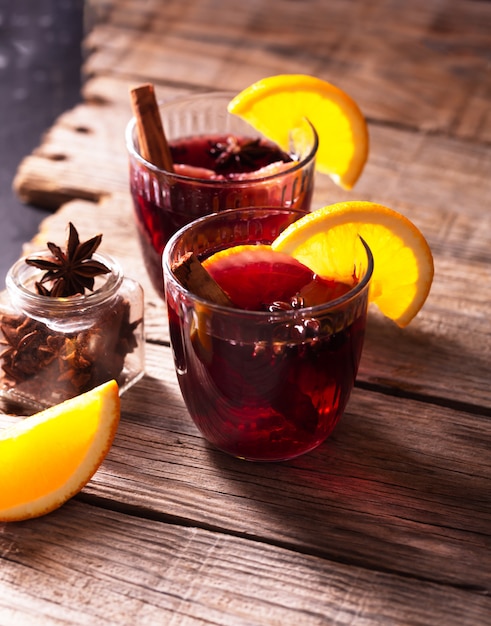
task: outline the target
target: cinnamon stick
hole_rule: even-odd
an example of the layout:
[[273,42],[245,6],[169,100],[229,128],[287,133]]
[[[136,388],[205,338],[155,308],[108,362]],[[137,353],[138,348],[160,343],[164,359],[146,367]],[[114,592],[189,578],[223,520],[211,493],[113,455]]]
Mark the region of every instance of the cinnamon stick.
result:
[[236,308],[232,301],[226,293],[207,271],[196,257],[193,252],[188,252],[175,264],[172,266],[172,270],[177,280],[187,289],[194,294],[202,298],[219,305]]
[[172,157],[163,127],[159,110],[156,99],[154,87],[152,84],[145,84],[130,90],[132,110],[136,120],[136,126],[141,155],[145,159],[159,168],[172,172],[174,168]]

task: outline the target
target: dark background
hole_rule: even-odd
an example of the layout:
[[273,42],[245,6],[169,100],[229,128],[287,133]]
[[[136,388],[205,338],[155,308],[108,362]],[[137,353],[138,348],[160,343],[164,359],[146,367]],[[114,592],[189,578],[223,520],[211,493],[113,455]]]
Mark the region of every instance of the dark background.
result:
[[82,51],[81,46],[84,27],[84,0],[0,0],[0,280],[0,290],[4,289],[6,272],[12,263],[21,255],[23,242],[30,240],[36,234],[40,221],[49,213],[39,208],[25,205],[19,201],[12,190],[12,182],[20,161],[40,144],[43,133],[50,127],[59,115],[80,101]]

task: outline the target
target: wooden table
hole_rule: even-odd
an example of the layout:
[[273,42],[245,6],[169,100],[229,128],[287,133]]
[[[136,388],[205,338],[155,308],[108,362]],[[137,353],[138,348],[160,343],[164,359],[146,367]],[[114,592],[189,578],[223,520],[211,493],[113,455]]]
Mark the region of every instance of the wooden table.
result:
[[[101,0],[90,5],[94,26],[86,41],[84,104],[61,116],[39,147],[20,167],[14,184],[22,199],[56,210],[25,250],[30,251],[50,240],[64,242],[66,222],[71,218],[84,236],[104,232],[103,249],[119,259],[127,273],[145,286],[147,344],[146,377],[122,397],[122,421],[114,444],[103,465],[83,491],[55,513],[33,521],[0,525],[0,624],[256,625],[385,624],[468,626],[491,624],[491,214],[491,3],[477,0],[412,0],[408,2],[349,0],[225,0]],[[430,297],[417,319],[403,331],[373,311],[357,384],[344,417],[331,438],[315,451],[289,463],[249,464],[212,450],[199,435],[186,412],[174,374],[164,308],[145,275],[132,221],[123,133],[130,114],[128,88],[148,80],[156,84],[159,97],[212,88],[241,89],[267,74],[312,73],[344,87],[359,103],[369,122],[372,147],[368,164],[355,190],[347,193],[319,175],[314,207],[348,198],[378,201],[405,213],[423,230],[435,254],[436,274]],[[2,415],[1,425],[16,419]]]

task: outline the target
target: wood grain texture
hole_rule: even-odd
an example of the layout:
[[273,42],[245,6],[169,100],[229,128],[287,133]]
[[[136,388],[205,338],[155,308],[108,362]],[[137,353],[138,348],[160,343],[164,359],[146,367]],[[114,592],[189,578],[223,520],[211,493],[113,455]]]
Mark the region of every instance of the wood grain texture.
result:
[[[428,594],[435,584],[448,586],[447,592],[457,598],[461,589],[474,595],[469,616],[490,604],[491,574],[489,559],[483,558],[489,548],[491,536],[490,460],[491,430],[489,419],[419,403],[355,390],[345,415],[331,439],[313,453],[285,464],[249,464],[212,450],[199,435],[185,410],[167,348],[151,345],[147,357],[149,372],[143,381],[124,395],[122,405],[123,415],[116,439],[108,457],[78,499],[132,514],[123,539],[99,537],[100,530],[85,529],[86,511],[72,519],[70,505],[45,519],[0,527],[0,556],[9,564],[36,554],[33,570],[56,576],[58,559],[87,579],[87,587],[97,586],[102,570],[118,566],[119,586],[132,582],[136,565],[126,555],[129,536],[132,544],[153,518],[160,523],[158,532],[145,538],[146,550],[134,546],[129,549],[165,572],[151,542],[160,541],[175,523],[216,533],[215,545],[244,540],[236,555],[244,565],[250,549],[263,556],[279,548],[298,554],[296,559],[311,567],[309,577],[315,577],[317,564],[344,563],[354,577],[360,567],[371,575],[385,571],[405,581],[418,580]],[[211,569],[221,570],[221,553],[203,549],[195,559],[208,562]],[[59,525],[68,526],[62,533],[69,539],[68,555],[57,558]],[[261,610],[261,603],[248,590],[242,590],[253,611]],[[34,533],[33,548],[11,548],[22,544],[23,533]],[[54,591],[42,577],[38,594]],[[172,567],[179,571],[179,555],[171,550]],[[311,588],[311,604],[317,601],[316,587]],[[405,611],[404,600],[399,599],[398,611]],[[0,568],[1,582],[9,569]],[[430,605],[428,611],[442,610],[441,606]],[[272,586],[285,584],[273,577]],[[94,553],[102,565],[93,565]],[[229,584],[240,583],[236,575]]]
[[264,76],[280,73],[311,73],[341,86],[355,98],[370,122],[371,152],[366,172],[351,195],[322,180],[315,206],[355,194],[388,202],[396,194],[401,201],[435,208],[466,206],[466,211],[480,212],[483,197],[490,197],[490,167],[491,116],[487,103],[491,96],[487,71],[491,46],[491,8],[489,3],[453,0],[450,10],[445,3],[417,1],[412,3],[381,0],[367,4],[361,0],[311,0],[300,3],[282,3],[280,14],[262,1],[244,3],[232,0],[224,7],[211,0],[181,3],[153,0],[135,8],[134,2],[106,3],[105,21],[95,27],[85,42],[89,53],[84,72],[90,79],[83,92],[87,103],[63,116],[46,137],[41,148],[23,162],[14,184],[23,200],[55,208],[71,197],[92,199],[127,187],[123,130],[130,116],[129,89],[146,81],[156,83],[158,96],[164,99],[182,92],[216,88],[239,90]]
[[442,623],[451,626],[473,626],[484,622],[490,609],[491,600],[483,596],[475,598],[470,592],[349,566],[245,539],[196,528],[164,524],[97,508],[78,502],[70,502],[61,510],[43,519],[7,527],[0,535],[0,622],[8,625],[27,624],[31,626],[126,624],[180,626],[216,625],[221,626],[293,626],[299,623],[305,626],[364,624],[372,626],[383,623],[403,623],[407,626]]
[[362,0],[310,0],[282,3],[277,8],[260,0],[243,3],[238,0],[228,1],[226,7],[215,0],[163,3],[153,0],[145,2],[145,9],[136,11],[133,2],[116,3],[106,22],[94,30],[87,43],[91,53],[85,69],[88,75],[138,76],[150,81],[206,87],[211,84],[217,87],[238,90],[265,76],[287,72],[312,74],[336,83],[355,98],[370,119],[426,131],[441,132],[489,143],[491,137],[491,116],[486,105],[491,94],[487,75],[491,42],[491,9],[489,3],[463,0],[444,2],[374,0],[368,4]]
[[193,524],[287,547],[327,558],[466,588],[474,586],[483,593],[491,591],[491,562],[482,556],[491,544],[491,498],[489,487],[491,476],[491,421],[486,417],[355,389],[345,414],[329,441],[310,454],[282,465],[245,463],[214,450],[203,441],[185,409],[171,360],[163,355],[167,348],[149,345],[147,355],[147,377],[123,396],[123,419],[110,456],[84,492],[133,511],[149,510],[162,521],[193,520]]
[[[491,337],[489,333],[489,304],[491,297],[491,217],[480,217],[480,228],[476,230],[474,217],[442,209],[430,212],[417,206],[395,203],[394,207],[411,217],[425,233],[434,253],[436,273],[430,296],[424,308],[408,328],[400,329],[373,309],[370,313],[366,341],[358,377],[359,381],[396,394],[425,397],[456,406],[476,406],[487,415],[491,414],[491,402],[488,373],[491,366]],[[120,192],[106,198],[97,204],[80,200],[67,203],[57,212],[45,220],[37,237],[23,247],[25,255],[44,247],[47,241],[65,242],[67,222],[73,221],[82,237],[88,238],[97,232],[104,233],[101,249],[119,260],[126,275],[139,281],[144,288],[146,337],[149,341],[169,343],[165,305],[151,285],[145,271],[133,221],[131,200],[128,193]]]
[[[491,196],[491,130],[489,64],[491,45],[491,3],[477,0],[305,0],[298,2],[219,0],[94,0],[88,3],[96,24],[86,40],[84,103],[60,117],[34,152],[19,167],[14,187],[23,199],[56,210],[25,249],[27,254],[51,241],[64,242],[66,225],[71,219],[84,238],[103,231],[102,250],[120,260],[125,274],[140,281],[145,289],[146,376],[122,397],[122,417],[115,443],[99,471],[77,497],[52,515],[25,523],[0,526],[0,624],[142,624],[199,625],[412,625],[487,626],[491,619],[491,401],[490,386],[491,218],[486,210]],[[391,206],[411,218],[427,237],[435,256],[435,279],[426,306],[408,328],[401,330],[372,310],[357,383],[344,416],[329,440],[312,453],[284,464],[248,464],[211,449],[199,434],[185,408],[174,370],[164,303],[149,284],[136,237],[128,186],[124,131],[131,114],[129,88],[152,80],[161,99],[203,90],[225,88],[237,91],[266,75],[309,72],[338,84],[357,100],[368,119],[371,141],[369,162],[354,191],[341,191],[327,177],[317,176],[313,208],[347,199],[366,199]],[[0,415],[1,427],[19,419]]]
[[[476,217],[483,215],[483,199],[491,197],[491,149],[487,146],[445,136],[416,133],[408,129],[392,127],[369,122],[371,146],[369,160],[359,181],[352,191],[340,190],[327,176],[317,175],[313,204],[315,208],[338,201],[361,198],[392,205],[396,202],[407,205],[409,212],[414,205],[430,211],[446,209]],[[115,192],[128,191],[128,168],[124,136],[126,125],[130,118],[129,90],[133,83],[126,80],[98,78],[86,84],[87,102],[64,114],[44,138],[43,144],[20,164],[14,183],[17,193],[25,200],[54,210],[70,199],[81,198],[96,201]],[[162,86],[157,92],[159,99],[169,99],[184,92]]]

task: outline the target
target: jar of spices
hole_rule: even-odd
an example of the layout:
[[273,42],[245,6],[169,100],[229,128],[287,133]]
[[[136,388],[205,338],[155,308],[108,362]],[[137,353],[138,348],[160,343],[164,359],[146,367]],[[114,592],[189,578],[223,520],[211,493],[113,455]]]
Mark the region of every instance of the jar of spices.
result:
[[16,262],[9,270],[6,281],[7,288],[0,301],[0,395],[15,404],[35,410],[45,408],[87,391],[98,385],[111,379],[117,380],[121,394],[142,377],[144,370],[143,290],[138,283],[123,276],[119,263],[107,256],[99,254],[89,255],[93,265],[105,268],[102,273],[91,279],[94,288],[67,296],[58,296],[42,287],[42,271],[39,267],[49,268],[53,263],[53,253],[45,252],[36,255],[36,268],[24,258]]

